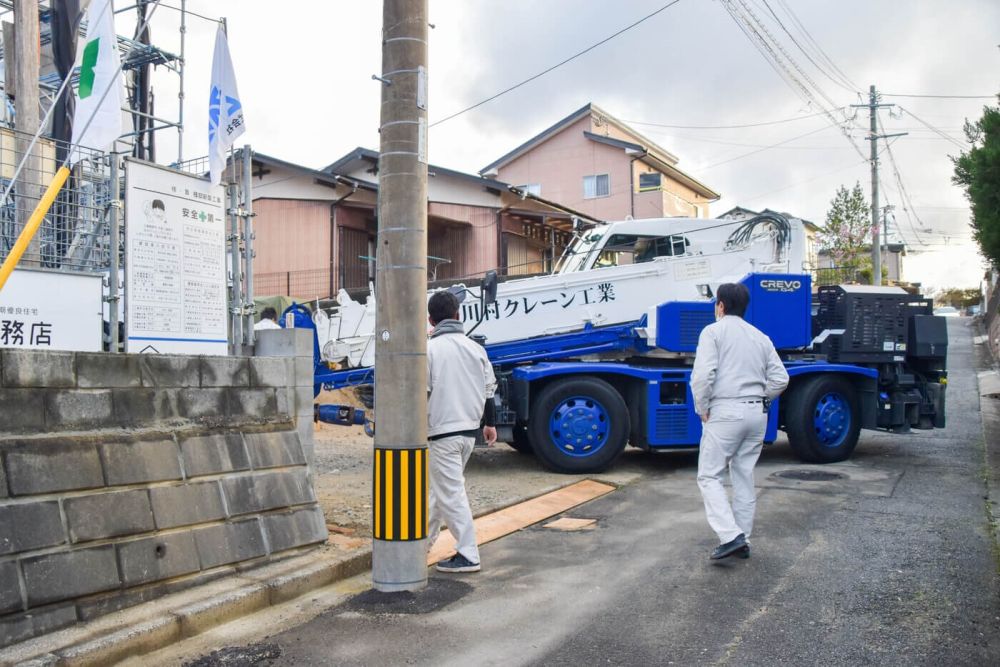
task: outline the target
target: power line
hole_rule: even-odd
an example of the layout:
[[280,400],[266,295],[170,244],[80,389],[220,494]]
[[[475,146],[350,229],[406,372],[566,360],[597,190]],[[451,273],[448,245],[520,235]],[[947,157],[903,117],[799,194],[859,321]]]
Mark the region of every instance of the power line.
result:
[[795,37],[787,28],[771,7],[767,0],[762,0],[763,4],[779,26],[791,40],[794,44],[816,68],[821,73],[836,85],[851,92],[857,92],[857,87],[836,78],[832,75],[812,57],[812,56],[799,42]]
[[789,17],[815,49],[822,59],[849,85],[852,90],[857,91],[861,88],[849,78],[833,61],[826,53],[787,3],[785,0],[778,0],[778,2]]
[[882,93],[883,96],[888,97],[922,98],[945,99],[993,99],[997,97],[997,94],[989,95],[948,95],[926,94],[904,94]]
[[949,135],[943,131],[923,120],[908,109],[899,106],[901,110],[907,113],[914,119],[943,138],[948,140],[960,148],[963,149],[967,148],[967,144]]
[[[744,124],[724,125],[679,125],[656,123],[631,120],[625,120],[623,121],[632,124],[673,129],[739,129],[782,124],[811,118],[827,114],[826,110],[816,113],[784,119],[778,120]],[[840,107],[832,110],[835,111],[842,111],[847,107]]]
[[825,126],[774,144],[768,145],[746,153],[715,163],[699,168],[700,171],[704,171],[768,150],[779,147],[783,145],[794,141],[823,131],[835,126],[836,125],[825,125]]
[[530,82],[535,80],[610,41],[616,37],[632,29],[655,16],[679,3],[682,0],[672,0],[672,1],[611,35],[593,44],[560,62],[530,77],[483,100],[428,125],[432,128],[500,97]]

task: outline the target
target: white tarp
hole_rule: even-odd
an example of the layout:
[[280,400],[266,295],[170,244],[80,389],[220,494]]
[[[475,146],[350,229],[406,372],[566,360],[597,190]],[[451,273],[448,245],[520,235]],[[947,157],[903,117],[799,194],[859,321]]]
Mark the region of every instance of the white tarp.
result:
[[0,348],[78,351],[102,351],[102,275],[81,274],[25,269],[16,269],[0,292]]
[[224,215],[223,190],[204,179],[147,163],[131,160],[126,162],[126,343],[128,352],[200,354],[228,354]]

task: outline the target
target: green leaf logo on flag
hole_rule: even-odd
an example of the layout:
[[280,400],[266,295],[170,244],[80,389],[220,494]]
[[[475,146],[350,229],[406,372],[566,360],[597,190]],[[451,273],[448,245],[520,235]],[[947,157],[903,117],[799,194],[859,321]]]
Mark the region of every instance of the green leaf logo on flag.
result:
[[87,43],[83,55],[79,79],[79,89],[78,94],[80,99],[84,99],[90,96],[93,91],[93,86],[96,78],[95,67],[97,63],[99,51],[100,38],[96,38]]

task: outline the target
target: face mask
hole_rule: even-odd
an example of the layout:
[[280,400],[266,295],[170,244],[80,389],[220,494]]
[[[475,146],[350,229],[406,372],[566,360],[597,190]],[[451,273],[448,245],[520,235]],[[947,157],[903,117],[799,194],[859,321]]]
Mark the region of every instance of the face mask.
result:
[[719,306],[719,304],[716,304],[714,312],[715,316],[715,320],[717,321],[721,320],[724,316],[724,314]]

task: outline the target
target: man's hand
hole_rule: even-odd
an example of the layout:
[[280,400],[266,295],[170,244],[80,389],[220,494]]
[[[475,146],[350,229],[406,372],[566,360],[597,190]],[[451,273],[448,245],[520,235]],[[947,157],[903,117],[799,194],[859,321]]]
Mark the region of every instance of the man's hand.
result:
[[486,442],[487,446],[492,445],[497,439],[497,432],[495,427],[491,426],[483,426],[483,435]]
[[704,414],[700,415],[700,420],[701,418],[702,423],[707,423],[709,419],[710,415],[710,411],[706,411]]

